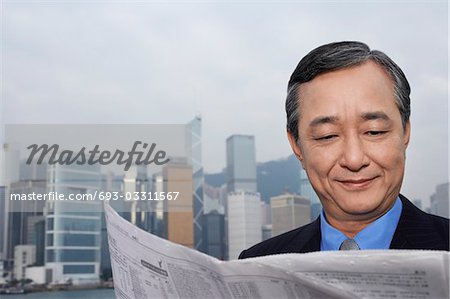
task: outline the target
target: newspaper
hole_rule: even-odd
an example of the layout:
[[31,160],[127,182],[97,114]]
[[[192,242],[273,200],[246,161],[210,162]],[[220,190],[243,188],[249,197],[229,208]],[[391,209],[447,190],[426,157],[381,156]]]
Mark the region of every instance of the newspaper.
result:
[[194,250],[160,238],[138,228],[121,217],[106,203],[105,212],[116,298],[136,299],[153,298],[336,298],[449,298],[449,280],[448,265],[449,253],[440,251],[368,251],[322,252],[303,254],[282,254],[236,261],[221,261]]

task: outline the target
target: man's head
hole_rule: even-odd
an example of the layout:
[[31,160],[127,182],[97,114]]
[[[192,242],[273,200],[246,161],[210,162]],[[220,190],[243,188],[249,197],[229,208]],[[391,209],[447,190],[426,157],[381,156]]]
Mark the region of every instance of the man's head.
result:
[[404,172],[405,152],[409,139],[410,127],[409,123],[410,107],[409,98],[410,88],[405,76],[399,67],[382,52],[370,50],[367,45],[359,42],[339,42],[325,45],[313,50],[301,60],[290,79],[286,104],[288,137],[293,149],[306,171],[313,187],[322,201],[328,220],[334,224],[341,222],[361,221],[369,223],[383,214],[391,207],[400,190]]

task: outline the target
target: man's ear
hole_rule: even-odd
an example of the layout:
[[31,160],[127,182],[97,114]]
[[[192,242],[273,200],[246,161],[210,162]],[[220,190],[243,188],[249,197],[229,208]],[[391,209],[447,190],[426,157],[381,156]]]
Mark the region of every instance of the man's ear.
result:
[[410,139],[411,128],[410,121],[408,120],[405,125],[404,132],[404,141],[405,149],[406,149],[409,143]]
[[299,145],[295,139],[291,132],[288,131],[287,134],[289,142],[294,153],[299,160],[302,164],[303,166],[303,156],[302,151]]

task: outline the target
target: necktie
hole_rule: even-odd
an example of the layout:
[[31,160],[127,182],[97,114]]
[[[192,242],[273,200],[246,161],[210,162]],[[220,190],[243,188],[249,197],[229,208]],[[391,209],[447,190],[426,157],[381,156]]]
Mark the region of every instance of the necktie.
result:
[[347,239],[343,241],[339,249],[340,250],[360,250],[360,249],[357,243],[352,239]]

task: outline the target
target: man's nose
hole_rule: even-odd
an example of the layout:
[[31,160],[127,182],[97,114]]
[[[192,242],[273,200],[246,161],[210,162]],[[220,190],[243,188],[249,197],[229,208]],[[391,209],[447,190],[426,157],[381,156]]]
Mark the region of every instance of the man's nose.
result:
[[360,170],[368,165],[370,161],[366,153],[366,148],[363,142],[359,137],[353,136],[354,137],[347,138],[344,143],[342,150],[342,155],[340,161],[340,166],[348,169],[355,172]]

